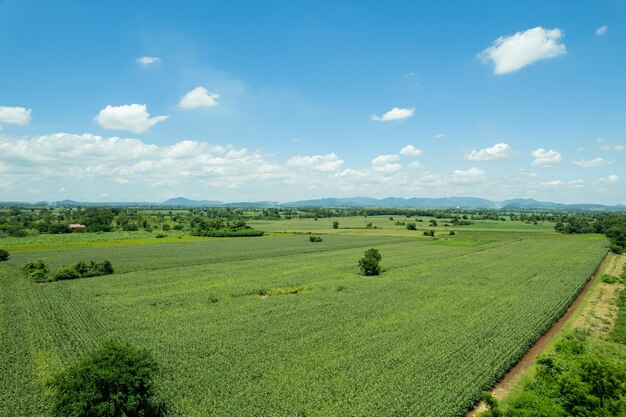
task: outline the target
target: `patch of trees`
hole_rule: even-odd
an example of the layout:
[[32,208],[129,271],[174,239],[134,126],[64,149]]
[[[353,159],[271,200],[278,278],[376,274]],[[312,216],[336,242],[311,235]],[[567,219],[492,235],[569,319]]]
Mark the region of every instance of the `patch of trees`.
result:
[[110,340],[75,364],[54,376],[48,384],[52,391],[54,415],[60,417],[98,416],[107,417],[157,417],[166,415],[166,405],[156,397],[153,379],[159,368],[148,350],[136,348],[126,343]]
[[191,234],[196,236],[211,237],[244,237],[261,236],[265,233],[262,231],[256,230],[247,225],[244,220],[239,220],[227,221],[226,219],[217,217],[215,218],[195,216],[191,221]]
[[309,242],[317,243],[318,242],[322,242],[323,240],[321,236],[309,236]]
[[539,358],[536,377],[524,387],[524,393],[512,402],[506,410],[502,410],[497,401],[487,392],[485,396],[489,410],[480,416],[487,417],[501,416],[506,417],[547,416],[563,417],[570,416],[614,416],[623,415],[626,411],[626,365],[612,358],[610,353],[603,351],[591,351],[586,341],[587,333],[579,330],[567,336],[557,344],[555,352]]
[[587,233],[600,233],[605,234],[611,243],[611,250],[616,253],[623,253],[626,248],[626,214],[616,213],[596,213],[594,214],[569,214],[559,216],[555,225],[555,230],[560,233],[570,234]]
[[63,266],[57,270],[54,274],[51,274],[49,269],[42,260],[27,263],[23,268],[30,279],[36,282],[48,282],[62,280],[66,280],[90,277],[109,275],[114,273],[112,265],[108,260],[98,263],[92,261],[88,263],[84,261],[80,261],[70,265]]
[[372,248],[365,251],[364,257],[359,260],[358,265],[363,275],[368,276],[375,276],[381,273],[380,261],[382,260],[382,256],[377,249]]

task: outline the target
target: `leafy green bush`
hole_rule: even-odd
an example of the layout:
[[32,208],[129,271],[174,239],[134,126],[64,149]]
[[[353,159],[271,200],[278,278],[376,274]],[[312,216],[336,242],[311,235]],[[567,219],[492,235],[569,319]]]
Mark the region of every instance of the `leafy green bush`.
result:
[[47,281],[50,280],[48,268],[42,260],[37,260],[39,261],[30,262],[26,264],[22,269],[28,274],[29,278],[37,282]]
[[434,237],[435,235],[435,230],[427,230],[423,232],[423,235],[426,236]]
[[452,236],[456,234],[457,233],[453,230],[452,229],[449,233],[450,236]]
[[88,265],[85,261],[80,261],[71,265],[61,267],[54,275],[54,280],[64,280],[81,278],[99,276],[108,275],[114,272],[111,264],[107,259],[101,263],[96,263],[92,260]]
[[602,282],[610,284],[614,284],[618,282],[619,280],[618,278],[610,275],[603,275],[602,278]]
[[167,234],[159,233],[156,236],[157,239],[159,239],[167,237]]
[[165,406],[154,396],[153,377],[158,369],[156,363],[148,351],[136,348],[122,342],[110,340],[77,363],[55,376],[49,384],[53,391],[54,415],[60,417],[80,417],[84,416],[113,417],[155,417],[165,415]]
[[321,236],[309,236],[309,241],[312,242],[322,242],[323,240]]
[[381,271],[381,268],[379,264],[382,259],[382,257],[377,249],[372,248],[366,251],[363,258],[359,260],[358,265],[364,275],[368,276],[372,276],[379,275]]
[[339,222],[337,221],[333,221],[333,229],[338,229],[339,227]]
[[4,249],[0,249],[0,262],[7,261],[8,261],[9,257],[9,253],[8,251]]
[[412,231],[417,230],[416,225],[415,223],[407,223],[406,225],[406,229]]

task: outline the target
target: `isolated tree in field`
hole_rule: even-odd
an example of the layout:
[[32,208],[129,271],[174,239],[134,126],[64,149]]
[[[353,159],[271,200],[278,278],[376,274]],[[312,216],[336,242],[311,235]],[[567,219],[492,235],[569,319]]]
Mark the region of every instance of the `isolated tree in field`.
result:
[[372,248],[366,251],[363,258],[359,260],[358,265],[364,275],[369,276],[379,275],[381,271],[381,268],[379,264],[382,258],[382,257],[377,249]]
[[436,227],[438,224],[436,220],[435,219],[431,219],[430,221],[430,225],[433,227]]
[[413,231],[417,230],[416,225],[415,223],[408,223],[406,224],[406,228],[407,230],[411,230]]
[[8,261],[9,257],[9,252],[3,249],[0,249],[0,262],[7,261]]
[[333,221],[333,225],[332,223],[333,229],[338,229],[339,225],[339,222],[337,221]]
[[54,393],[54,415],[60,417],[86,417],[90,416],[109,417],[155,417],[164,415],[164,406],[155,398],[152,378],[158,367],[149,352],[118,341],[109,341],[77,363],[55,376],[49,384]]

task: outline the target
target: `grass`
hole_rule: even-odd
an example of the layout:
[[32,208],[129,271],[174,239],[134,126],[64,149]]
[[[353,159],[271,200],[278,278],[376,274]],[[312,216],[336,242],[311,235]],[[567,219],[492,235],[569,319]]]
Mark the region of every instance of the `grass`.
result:
[[[333,232],[331,219],[282,221],[251,226],[277,233],[290,226],[289,234],[249,239],[152,239],[160,244],[145,244],[143,235],[113,241],[86,240],[84,246],[64,246],[55,241],[39,246],[32,242],[11,253],[11,260],[0,265],[0,357],[9,359],[0,361],[0,415],[48,416],[50,404],[44,385],[52,373],[69,366],[111,334],[152,350],[162,369],[157,382],[159,395],[171,403],[174,416],[254,416],[258,415],[333,416],[460,416],[474,403],[481,391],[495,382],[570,303],[607,251],[604,239],[580,239],[525,227],[507,233],[506,225],[488,232],[451,228],[460,232],[446,241],[419,236],[421,232],[410,232],[384,217],[379,220],[367,217],[379,230],[341,229],[362,219],[340,217],[340,229]],[[117,274],[99,278],[39,284],[29,283],[20,269],[26,262],[42,258],[53,269],[80,259],[111,260]],[[381,277],[361,277],[356,264],[365,249],[376,247],[383,256]],[[293,235],[294,230],[325,233],[322,243],[311,244],[307,235]]]

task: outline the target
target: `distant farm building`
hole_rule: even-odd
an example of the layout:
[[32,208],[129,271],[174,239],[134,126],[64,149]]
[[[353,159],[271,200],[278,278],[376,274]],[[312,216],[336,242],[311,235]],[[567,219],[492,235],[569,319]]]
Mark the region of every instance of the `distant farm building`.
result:
[[85,225],[81,224],[70,224],[69,223],[68,228],[73,231],[83,229],[85,228]]

